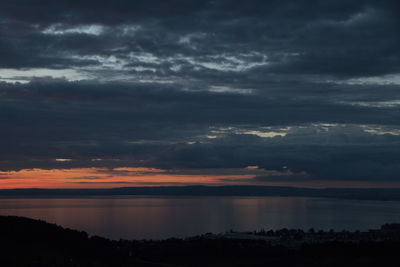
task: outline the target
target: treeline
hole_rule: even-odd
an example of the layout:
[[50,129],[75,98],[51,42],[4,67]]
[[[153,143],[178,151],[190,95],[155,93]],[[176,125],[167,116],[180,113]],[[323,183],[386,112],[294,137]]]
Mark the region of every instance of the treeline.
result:
[[146,240],[136,241],[121,240],[114,241],[98,237],[90,237],[84,232],[67,229],[41,221],[18,217],[10,217],[0,216],[0,266],[144,266],[398,266],[397,254],[400,248],[400,242],[395,240],[359,242],[329,242],[316,244],[306,243],[296,249],[270,243],[260,240],[216,238],[211,239],[204,236],[182,239],[171,239],[159,241]]

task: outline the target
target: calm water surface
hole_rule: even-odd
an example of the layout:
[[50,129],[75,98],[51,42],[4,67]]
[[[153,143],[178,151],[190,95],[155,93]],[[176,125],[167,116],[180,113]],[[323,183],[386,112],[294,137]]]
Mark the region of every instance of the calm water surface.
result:
[[239,231],[266,229],[297,228],[307,230],[311,227],[328,230],[332,228],[336,230],[364,230],[378,227],[382,224],[390,222],[400,222],[400,202],[392,201],[368,201],[289,197],[130,197],[126,197],[45,199],[0,199],[0,215],[16,215],[40,219],[74,229],[84,230],[88,233],[116,239],[122,238],[129,239],[159,239],[171,237],[183,237],[201,234],[208,232],[219,233],[233,229]]

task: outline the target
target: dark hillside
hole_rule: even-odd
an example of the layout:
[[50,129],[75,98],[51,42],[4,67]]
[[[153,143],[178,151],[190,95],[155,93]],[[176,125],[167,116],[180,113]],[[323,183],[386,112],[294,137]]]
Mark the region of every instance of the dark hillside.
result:
[[[98,237],[90,237],[83,232],[67,229],[41,221],[20,217],[0,216],[0,266],[106,266],[361,266],[398,266],[398,258],[397,254],[400,249],[400,242],[398,236],[391,238],[390,231],[398,231],[397,225],[388,225],[377,231],[374,236],[380,237],[379,231],[383,232],[386,239],[354,241],[352,234],[347,232],[351,239],[341,241],[305,242],[296,247],[291,243],[273,243],[262,240],[255,240],[223,237],[210,234],[186,239],[171,239],[159,241],[144,240],[140,241],[113,241]],[[329,233],[318,232],[314,235],[325,236]],[[280,230],[287,233],[295,230]],[[342,237],[344,233],[336,233]],[[360,234],[355,232],[353,236]]]

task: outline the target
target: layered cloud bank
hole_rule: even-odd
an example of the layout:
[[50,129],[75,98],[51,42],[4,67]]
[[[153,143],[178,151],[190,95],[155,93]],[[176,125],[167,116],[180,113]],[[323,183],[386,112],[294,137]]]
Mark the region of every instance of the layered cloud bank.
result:
[[[338,185],[347,183],[372,185],[382,183],[395,186],[400,180],[400,48],[400,7],[397,1],[116,1],[109,2],[42,1],[34,6],[28,1],[3,1],[0,5],[0,178],[5,186],[26,171],[41,170],[46,178],[45,170],[55,170],[69,178],[68,171],[81,173],[79,177],[92,177],[91,181],[105,184],[104,177],[91,174],[93,169],[111,172],[115,182],[124,182],[113,170],[126,167],[159,170],[170,178],[169,183],[195,184],[200,183],[284,183],[317,185],[326,182]],[[155,175],[142,174],[146,181],[132,174],[129,183],[156,183]],[[63,182],[56,186],[84,186],[87,181]],[[53,180],[30,177],[36,184],[49,185]],[[185,175],[184,182],[173,175]]]

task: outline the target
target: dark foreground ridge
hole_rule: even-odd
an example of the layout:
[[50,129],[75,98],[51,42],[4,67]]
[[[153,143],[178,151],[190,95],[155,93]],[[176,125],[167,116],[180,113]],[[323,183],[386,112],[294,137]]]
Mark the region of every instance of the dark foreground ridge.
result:
[[143,266],[398,266],[398,252],[400,248],[400,226],[395,224],[385,225],[380,229],[367,232],[322,232],[294,230],[265,231],[250,233],[229,233],[225,235],[214,235],[210,234],[184,239],[171,239],[159,241],[144,240],[140,241],[114,241],[99,237],[90,237],[84,232],[67,229],[41,221],[21,217],[7,216],[0,216],[0,266]]
[[131,195],[149,195],[178,196],[277,196],[300,197],[321,197],[349,199],[368,200],[400,200],[400,188],[371,188],[367,189],[345,188],[334,188],[318,189],[290,187],[260,186],[160,186],[158,187],[126,187],[106,189],[6,189],[0,190],[0,197],[57,197],[62,196],[66,197],[83,196]]

